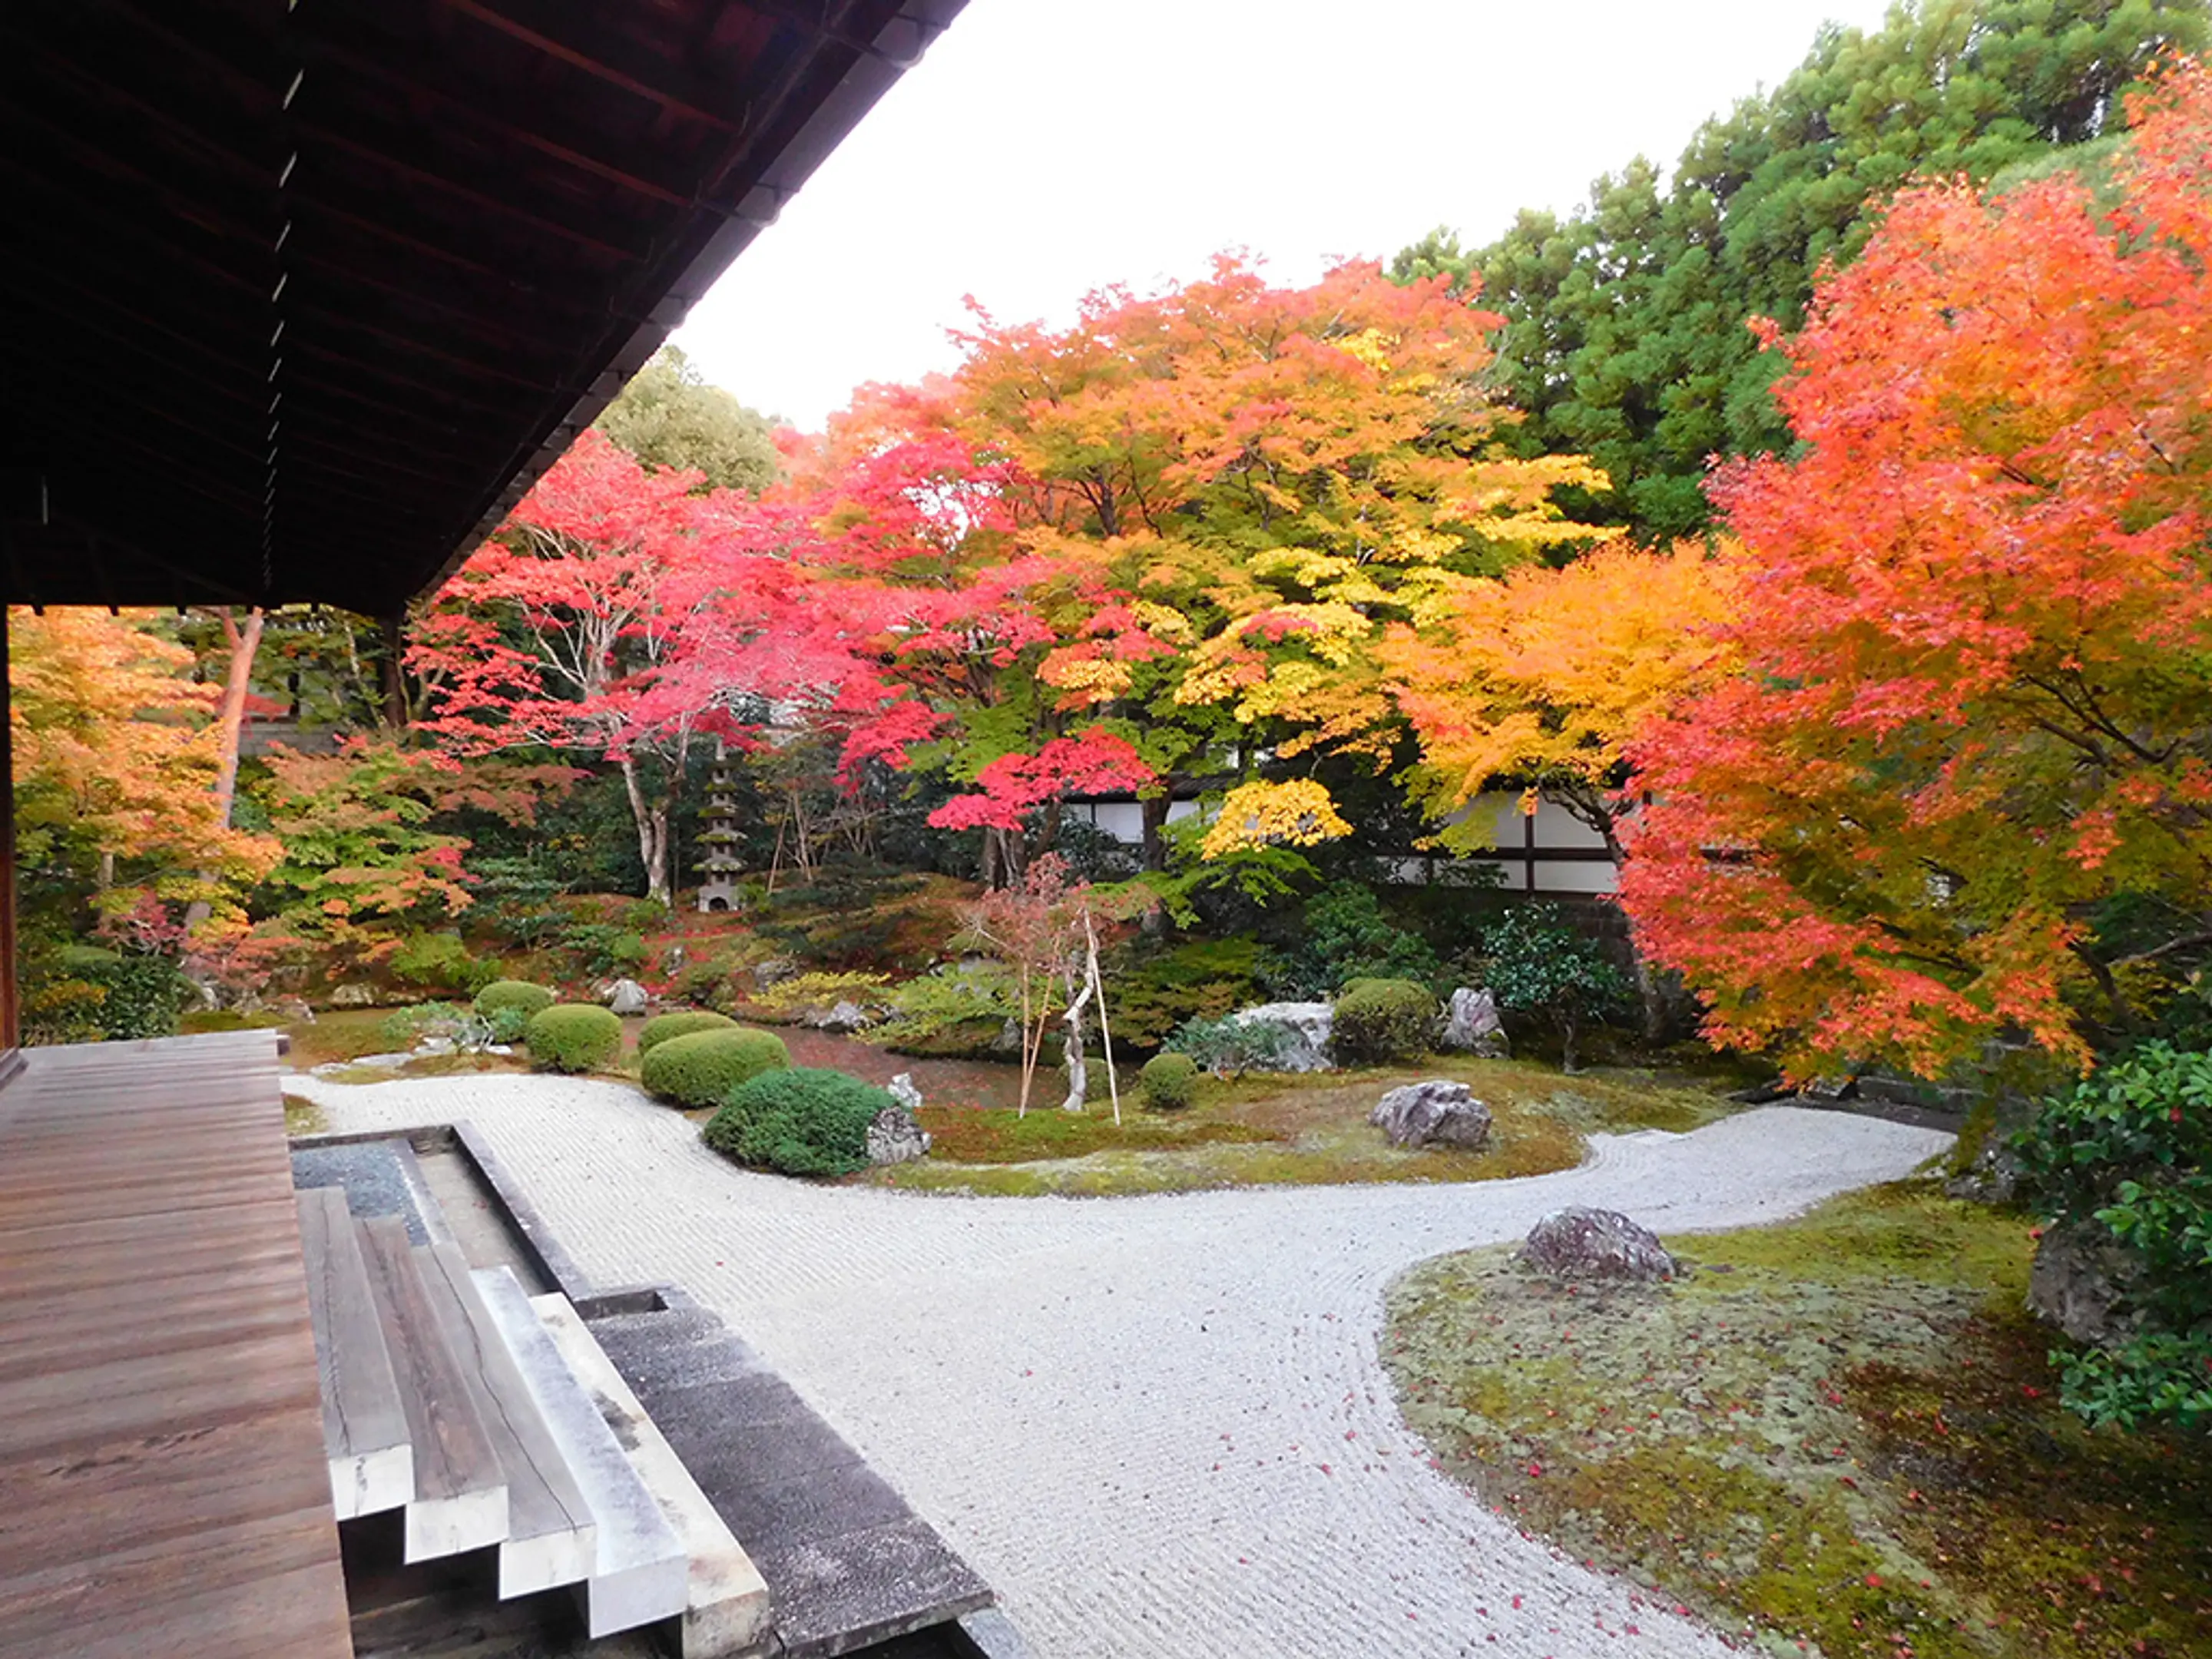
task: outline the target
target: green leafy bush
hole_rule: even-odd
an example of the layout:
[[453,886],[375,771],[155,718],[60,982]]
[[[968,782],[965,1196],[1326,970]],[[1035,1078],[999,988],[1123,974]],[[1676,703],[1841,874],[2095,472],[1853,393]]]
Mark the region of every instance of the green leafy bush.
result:
[[1334,1004],[1332,1046],[1340,1058],[1358,1063],[1388,1064],[1412,1062],[1428,1054],[1433,1044],[1440,1008],[1436,996],[1424,985],[1404,979],[1366,978],[1348,981]]
[[2133,1270],[2124,1279],[2122,1316],[2133,1322],[2133,1332],[2112,1347],[2056,1356],[2066,1403],[2090,1421],[2129,1426],[2161,1418],[2191,1427],[2212,1426],[2212,1055],[2154,1042],[2103,1067],[2045,1105],[2014,1142],[2031,1192],[2049,1223],[2117,1246]]
[[467,991],[485,981],[494,970],[473,956],[456,933],[426,933],[407,935],[391,953],[386,965],[392,980],[401,986],[423,990]]
[[526,1018],[553,1006],[556,997],[550,988],[528,981],[502,978],[493,981],[477,992],[471,1003],[475,1012],[489,1019],[506,1009],[518,1011]]
[[888,1091],[836,1071],[813,1068],[771,1071],[736,1087],[702,1132],[706,1144],[726,1157],[796,1175],[835,1176],[867,1167],[866,1131],[877,1115],[896,1103]]
[[595,975],[633,975],[647,962],[647,947],[641,933],[617,925],[599,922],[570,922],[561,930],[556,942],[579,957],[586,973]]
[[1528,904],[1512,907],[1486,931],[1484,941],[1490,986],[1501,1011],[1542,1018],[1554,1025],[1563,1036],[1563,1068],[1571,1072],[1577,1068],[1577,1041],[1583,1026],[1590,1020],[1602,1021],[1627,1005],[1631,990],[1626,976],[1605,957],[1597,944],[1573,928],[1555,905]]
[[647,1020],[638,1034],[638,1050],[641,1057],[666,1041],[706,1030],[735,1029],[737,1023],[727,1016],[708,1010],[684,1010],[660,1014]]
[[619,1055],[622,1029],[620,1019],[606,1008],[582,1004],[556,1004],[530,1017],[525,1034],[534,1068],[570,1073],[584,1073],[606,1067]]
[[1388,978],[1432,981],[1441,970],[1437,957],[1426,940],[1386,915],[1375,891],[1364,884],[1344,880],[1320,890],[1307,902],[1300,945],[1294,952],[1268,952],[1259,968],[1271,995],[1298,1000],[1329,997],[1356,977]]
[[1158,1109],[1170,1110],[1188,1107],[1194,1097],[1200,1073],[1197,1063],[1185,1054],[1165,1052],[1153,1057],[1141,1067],[1140,1077],[1148,1105]]
[[1231,1015],[1215,1018],[1188,1019],[1170,1039],[1169,1050],[1188,1056],[1195,1065],[1221,1079],[1248,1072],[1279,1071],[1289,1055],[1296,1039],[1279,1024],[1241,1021]]
[[99,989],[96,1001],[88,994],[89,1036],[112,1041],[135,1040],[174,1035],[179,1014],[192,994],[192,988],[166,956],[113,951],[94,946],[70,946],[59,952],[67,973],[75,980]]
[[1188,1019],[1218,1018],[1259,1000],[1260,947],[1248,938],[1221,940],[1194,940],[1109,968],[1112,995],[1109,1011],[1115,1042],[1142,1049],[1159,1048]]
[[735,1026],[729,1029],[703,1030],[664,1040],[642,1055],[641,1066],[642,1085],[654,1097],[690,1109],[720,1105],[734,1088],[767,1072],[788,1068],[789,1054],[782,1040],[773,1033]]
[[951,1056],[988,1054],[1019,1005],[1012,975],[1000,963],[947,964],[886,989],[883,994],[891,1012],[867,1030],[867,1040],[903,1052],[926,1055]]

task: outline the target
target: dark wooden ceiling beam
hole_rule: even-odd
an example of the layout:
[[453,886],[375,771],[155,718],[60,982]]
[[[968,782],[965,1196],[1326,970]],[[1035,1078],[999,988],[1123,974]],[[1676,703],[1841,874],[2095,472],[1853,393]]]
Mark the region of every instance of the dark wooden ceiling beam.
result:
[[[318,13],[303,33],[309,42],[310,70],[325,69],[386,85],[406,98],[422,100],[439,111],[441,118],[473,127],[647,199],[680,209],[690,204],[684,193],[646,175],[644,157],[625,158],[619,162],[579,147],[584,139],[564,140],[539,130],[494,89],[481,84],[464,88],[439,85],[419,64],[403,70],[343,42],[335,32],[343,23],[343,15]],[[306,94],[312,100],[320,87]]]
[[439,0],[445,7],[524,44],[560,63],[652,103],[669,112],[726,133],[737,133],[743,123],[726,112],[739,95],[735,88],[699,82],[664,62],[646,63],[645,55],[619,42],[609,31],[585,27],[586,15],[573,8],[560,11],[511,0],[495,7],[481,0]]

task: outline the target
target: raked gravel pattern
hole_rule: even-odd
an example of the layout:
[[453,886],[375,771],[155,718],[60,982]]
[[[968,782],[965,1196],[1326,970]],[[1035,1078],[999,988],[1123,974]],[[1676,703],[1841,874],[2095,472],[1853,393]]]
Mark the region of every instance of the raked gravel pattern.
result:
[[620,1083],[486,1075],[354,1086],[295,1078],[341,1132],[468,1121],[481,1131],[595,1285],[673,1282],[715,1310],[768,1358],[989,1581],[1041,1659],[1439,1659],[1455,1656],[1720,1655],[1712,1632],[1531,1540],[1435,1472],[1401,1419],[1376,1352],[1383,1287],[1407,1266],[1444,1251],[1519,1238],[1543,1213],[1569,1202],[1618,1208],[1663,1232],[1779,1220],[1838,1191],[1904,1175],[1949,1143],[1948,1135],[1852,1115],[1779,1107],[1747,1112],[1688,1134],[1596,1137],[1583,1166],[1543,1177],[1476,1184],[1282,1188],[1104,1200],[959,1198],[813,1186],[734,1169],[701,1146],[695,1126]]

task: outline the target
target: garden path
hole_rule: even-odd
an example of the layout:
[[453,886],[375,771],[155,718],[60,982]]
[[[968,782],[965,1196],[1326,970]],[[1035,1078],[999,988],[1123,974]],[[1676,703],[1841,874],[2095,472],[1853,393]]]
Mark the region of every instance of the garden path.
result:
[[813,1186],[735,1169],[702,1148],[692,1123],[617,1083],[490,1075],[351,1086],[299,1079],[338,1131],[469,1121],[481,1132],[595,1283],[674,1282],[720,1314],[856,1445],[992,1583],[1042,1659],[1457,1659],[1458,1656],[1721,1655],[1712,1634],[1528,1539],[1432,1470],[1399,1417],[1375,1350],[1383,1287],[1407,1265],[1444,1251],[1519,1237],[1543,1212],[1568,1202],[1620,1207],[1662,1231],[1715,1229],[1781,1219],[1837,1191],[1902,1175],[1948,1143],[1944,1134],[1847,1115],[1778,1107],[1747,1112],[1688,1134],[1597,1137],[1583,1167],[1541,1177],[1468,1185],[1297,1188],[1103,1200],[959,1198]]

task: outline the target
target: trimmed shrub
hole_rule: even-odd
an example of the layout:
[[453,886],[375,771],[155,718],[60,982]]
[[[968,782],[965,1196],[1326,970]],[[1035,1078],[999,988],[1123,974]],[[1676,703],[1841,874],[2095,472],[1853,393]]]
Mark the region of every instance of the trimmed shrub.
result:
[[1215,1018],[1193,1018],[1186,1021],[1169,1040],[1170,1051],[1188,1055],[1197,1066],[1224,1079],[1247,1072],[1279,1071],[1297,1044],[1296,1036],[1278,1024],[1243,1020],[1231,1015]]
[[1425,986],[1402,979],[1357,979],[1348,982],[1334,1004],[1332,1045],[1341,1058],[1356,1063],[1384,1064],[1410,1062],[1430,1052],[1440,1010],[1437,998]]
[[502,978],[486,986],[476,994],[471,1004],[474,1012],[492,1021],[504,1011],[518,1011],[526,1020],[553,1006],[557,999],[550,989],[532,982]]
[[735,1029],[738,1022],[723,1014],[706,1010],[684,1010],[664,1013],[649,1018],[640,1030],[637,1049],[641,1057],[663,1042],[706,1030]]
[[735,1088],[702,1133],[707,1145],[728,1158],[799,1176],[836,1176],[867,1167],[867,1130],[878,1114],[896,1103],[889,1091],[836,1071],[798,1067],[768,1072]]
[[605,1007],[580,1004],[556,1004],[531,1017],[525,1032],[534,1068],[570,1073],[585,1073],[606,1066],[618,1056],[623,1027],[619,1018]]
[[1199,1066],[1188,1055],[1170,1051],[1156,1055],[1141,1067],[1140,1078],[1148,1104],[1157,1109],[1169,1110],[1187,1107],[1194,1097],[1199,1075]]
[[103,994],[91,1016],[100,1037],[112,1041],[160,1037],[176,1034],[179,1013],[191,999],[194,988],[167,958],[153,955],[118,953],[94,947],[73,947],[62,952],[74,977],[99,987]]
[[641,1056],[641,1072],[643,1085],[653,1097],[688,1108],[715,1107],[726,1101],[732,1090],[763,1074],[788,1068],[790,1062],[786,1043],[774,1033],[732,1025],[727,1029],[705,1029],[663,1040]]

